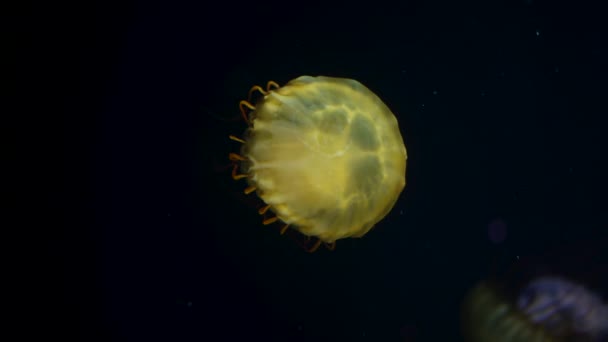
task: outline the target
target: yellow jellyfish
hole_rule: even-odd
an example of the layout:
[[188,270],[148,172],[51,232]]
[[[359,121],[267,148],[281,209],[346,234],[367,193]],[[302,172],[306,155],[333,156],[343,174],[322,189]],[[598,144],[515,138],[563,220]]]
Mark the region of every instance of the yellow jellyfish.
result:
[[[262,222],[267,225],[279,221],[283,223],[282,234],[289,227],[309,237],[318,238],[308,250],[312,252],[323,242],[332,248],[337,239],[363,236],[391,210],[405,186],[407,153],[395,116],[379,97],[357,81],[343,78],[300,76],[281,87],[273,81],[268,82],[266,89],[256,85],[250,89],[248,101],[241,101],[240,108],[248,127],[243,138],[229,137],[243,144],[239,154],[231,153],[229,157],[235,164],[232,174],[233,179],[246,179],[248,183],[245,193],[255,192],[265,204],[259,211],[260,215],[274,214]],[[251,102],[251,95],[257,91],[262,95],[254,106]]]

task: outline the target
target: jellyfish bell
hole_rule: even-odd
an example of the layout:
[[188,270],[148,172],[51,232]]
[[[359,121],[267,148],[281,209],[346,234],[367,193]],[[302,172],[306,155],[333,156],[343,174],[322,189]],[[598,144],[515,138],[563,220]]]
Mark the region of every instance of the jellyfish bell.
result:
[[[241,112],[249,127],[242,138],[231,136],[232,140],[242,143],[240,154],[230,153],[230,158],[235,164],[232,175],[234,179],[247,179],[246,193],[255,193],[265,203],[258,213],[265,215],[264,224],[283,222],[282,233],[289,227],[317,240],[308,250],[313,251],[323,242],[331,246],[339,239],[363,236],[391,210],[405,186],[406,150],[395,116],[379,97],[357,81],[343,78],[301,76],[281,87],[275,82],[268,82],[266,89],[255,85],[250,92],[250,100],[240,102]],[[253,105],[251,95],[257,92],[263,96]]]

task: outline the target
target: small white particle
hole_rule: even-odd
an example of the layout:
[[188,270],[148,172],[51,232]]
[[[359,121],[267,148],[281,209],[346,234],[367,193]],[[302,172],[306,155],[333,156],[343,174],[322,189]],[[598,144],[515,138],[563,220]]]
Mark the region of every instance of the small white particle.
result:
[[537,37],[540,36],[540,31],[538,30],[536,30],[536,35]]
[[517,256],[516,257],[519,261],[519,256]]

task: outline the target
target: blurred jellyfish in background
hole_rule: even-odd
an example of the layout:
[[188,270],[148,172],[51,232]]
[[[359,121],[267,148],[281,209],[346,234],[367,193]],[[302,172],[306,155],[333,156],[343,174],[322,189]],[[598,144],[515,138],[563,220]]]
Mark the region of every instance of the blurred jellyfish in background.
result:
[[[496,341],[501,342],[527,341],[532,342],[549,341],[575,341],[608,342],[608,303],[606,299],[606,289],[607,264],[596,254],[590,254],[576,249],[569,251],[578,257],[571,258],[559,257],[557,263],[549,258],[536,259],[532,258],[517,264],[503,276],[496,276],[477,285],[464,300],[462,310],[462,323],[463,333],[467,341],[474,342]],[[590,282],[595,286],[585,286],[584,282]]]
[[608,337],[608,305],[602,302],[600,297],[584,287],[560,278],[552,277],[546,277],[534,280],[526,287],[517,299],[517,307],[533,323],[541,326],[547,330],[556,332],[560,335],[571,333],[577,336],[586,335],[596,339],[602,336]]
[[584,287],[563,279],[552,277],[535,279],[526,287],[516,300],[516,305],[509,302],[508,296],[501,294],[497,287],[485,283],[480,285],[473,290],[465,302],[465,308],[463,314],[465,321],[465,333],[470,341],[528,341],[532,342],[541,341],[608,341],[608,305],[602,301],[600,297]]

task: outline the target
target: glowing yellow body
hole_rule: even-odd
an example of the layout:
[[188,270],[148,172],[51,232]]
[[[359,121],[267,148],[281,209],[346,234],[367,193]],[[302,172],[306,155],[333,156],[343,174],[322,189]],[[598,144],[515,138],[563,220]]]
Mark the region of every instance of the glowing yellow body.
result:
[[338,78],[302,76],[277,89],[271,90],[257,102],[249,120],[252,126],[246,131],[242,153],[247,160],[241,166],[251,186],[255,187],[258,195],[282,221],[306,235],[315,236],[324,242],[331,243],[342,238],[363,236],[392,209],[406,183],[405,176],[407,154],[396,118],[389,109],[375,94],[355,80]]

